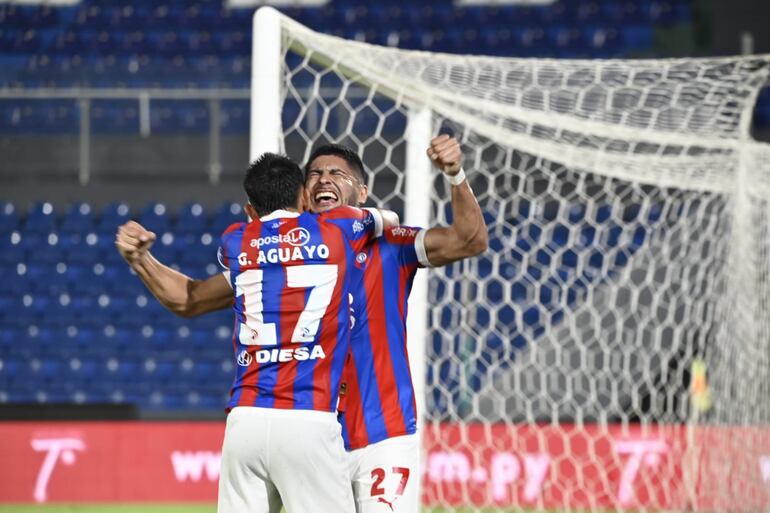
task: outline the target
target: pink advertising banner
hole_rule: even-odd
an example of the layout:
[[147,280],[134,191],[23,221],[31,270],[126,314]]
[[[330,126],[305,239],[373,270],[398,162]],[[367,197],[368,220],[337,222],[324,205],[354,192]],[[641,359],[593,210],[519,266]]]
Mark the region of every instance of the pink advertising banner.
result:
[[[428,425],[425,430],[424,502],[429,505],[544,508],[627,508],[753,511],[770,509],[770,429],[760,428],[659,426],[655,427],[571,425],[520,426],[469,424]],[[224,424],[219,422],[0,422],[0,502],[215,502]]]

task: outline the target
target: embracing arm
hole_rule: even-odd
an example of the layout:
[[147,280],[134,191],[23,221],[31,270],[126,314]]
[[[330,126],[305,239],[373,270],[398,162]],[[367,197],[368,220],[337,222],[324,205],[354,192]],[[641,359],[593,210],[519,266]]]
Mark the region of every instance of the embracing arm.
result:
[[204,280],[196,280],[159,262],[149,251],[155,239],[155,234],[132,220],[120,227],[116,236],[116,247],[128,264],[134,270],[145,285],[165,308],[181,317],[193,317],[206,313],[231,307],[233,299],[233,291],[224,275],[219,274]]
[[464,173],[461,168],[462,154],[458,141],[446,135],[442,135],[433,139],[427,152],[434,164],[441,169],[450,181],[460,182],[451,186],[451,203],[453,215],[453,223],[447,227],[432,227],[425,232],[424,244],[427,260],[434,266],[441,266],[482,253],[488,246],[488,235],[482,212],[468,181],[464,179]]
[[383,209],[379,209],[381,215],[383,220],[383,228],[386,229],[397,227],[400,223],[399,216],[394,212],[390,210]]

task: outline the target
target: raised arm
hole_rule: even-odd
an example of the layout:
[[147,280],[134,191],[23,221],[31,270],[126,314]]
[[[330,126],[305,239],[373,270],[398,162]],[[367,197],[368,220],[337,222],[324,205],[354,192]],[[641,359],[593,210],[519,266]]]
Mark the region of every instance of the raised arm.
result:
[[434,266],[443,266],[461,259],[480,254],[488,248],[487,228],[480,207],[468,182],[464,177],[462,166],[462,152],[456,139],[447,135],[441,135],[432,139],[427,154],[435,166],[441,169],[451,184],[451,203],[453,215],[453,223],[447,227],[431,227],[425,234],[424,244],[428,261]]
[[159,262],[149,251],[156,238],[155,234],[134,221],[130,221],[118,228],[115,244],[118,250],[129,265],[137,274],[145,285],[165,308],[181,317],[193,317],[206,313],[231,307],[233,299],[233,291],[224,274],[218,274],[205,280],[196,280]]

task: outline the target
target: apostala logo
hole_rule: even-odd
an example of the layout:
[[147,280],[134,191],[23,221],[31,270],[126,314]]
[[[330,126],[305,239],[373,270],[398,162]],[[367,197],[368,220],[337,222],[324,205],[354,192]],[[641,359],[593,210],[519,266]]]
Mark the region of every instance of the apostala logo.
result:
[[310,242],[311,237],[309,231],[302,227],[295,227],[287,232],[286,234],[279,234],[257,238],[250,241],[250,246],[258,248],[265,245],[285,243],[295,247],[303,246]]
[[306,244],[310,241],[310,234],[308,230],[302,227],[297,227],[292,229],[286,234],[287,241],[290,245],[297,246],[302,246]]
[[242,350],[237,357],[237,363],[239,366],[248,367],[251,363],[253,358],[251,354],[245,350]]

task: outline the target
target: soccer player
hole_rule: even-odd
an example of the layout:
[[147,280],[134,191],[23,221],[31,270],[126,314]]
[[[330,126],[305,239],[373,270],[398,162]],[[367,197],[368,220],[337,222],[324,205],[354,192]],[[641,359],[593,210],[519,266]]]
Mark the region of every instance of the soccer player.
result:
[[[341,375],[349,346],[351,274],[355,256],[383,231],[381,214],[345,206],[320,214],[304,213],[303,171],[288,158],[267,153],[250,166],[243,184],[248,197],[246,211],[252,221],[232,224],[222,235],[220,253],[234,296],[235,325],[233,339],[237,371],[232,391],[223,446],[218,503],[218,512],[278,512],[282,503],[290,512],[303,513],[355,511],[339,423],[336,416]],[[120,237],[116,243],[122,251],[131,250]]]
[[[419,439],[416,434],[417,424],[414,389],[408,363],[406,323],[407,301],[417,268],[444,265],[483,252],[487,246],[487,233],[482,213],[461,168],[462,155],[458,141],[445,134],[433,139],[426,153],[435,165],[442,170],[452,186],[453,222],[451,226],[424,229],[402,226],[386,229],[384,235],[357,255],[353,305],[354,324],[351,342],[351,354],[344,372],[340,419],[351,469],[351,477],[358,513],[416,513],[420,510],[419,483],[421,476]],[[311,211],[321,212],[342,205],[362,204],[366,199],[366,172],[360,158],[348,148],[328,144],[313,151],[306,169],[306,183]]]
[[[427,153],[436,166],[443,170],[452,187],[453,224],[448,227],[434,227],[427,230],[405,227],[391,229],[371,247],[357,255],[358,285],[354,287],[353,307],[355,324],[353,329],[352,352],[345,371],[341,419],[358,511],[366,513],[382,511],[419,512],[420,447],[417,432],[414,391],[409,371],[406,341],[406,303],[416,269],[420,266],[443,265],[480,253],[487,247],[487,232],[480,209],[461,169],[462,152],[456,139],[443,135],[433,139]],[[311,210],[317,212],[329,210],[341,205],[359,205],[367,199],[366,172],[360,158],[349,149],[334,144],[315,149],[306,167],[306,189]],[[194,315],[225,307],[228,299],[215,284],[221,279],[215,276],[204,281],[192,280],[160,264],[147,253],[151,268],[149,276],[174,275],[174,286],[161,289],[152,281],[148,286],[164,305],[182,315]],[[142,229],[136,237],[144,239],[135,246],[135,254],[145,254],[155,235]]]

